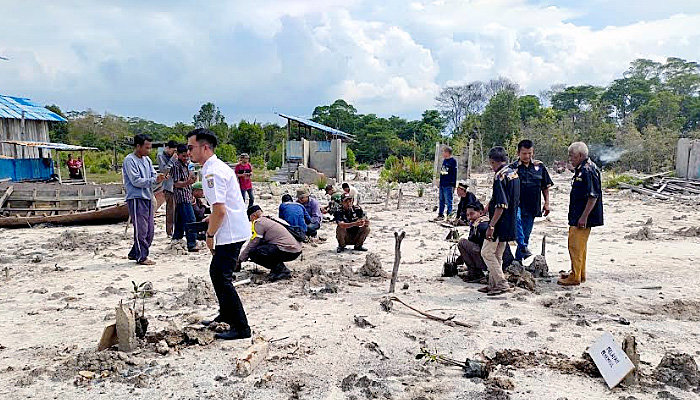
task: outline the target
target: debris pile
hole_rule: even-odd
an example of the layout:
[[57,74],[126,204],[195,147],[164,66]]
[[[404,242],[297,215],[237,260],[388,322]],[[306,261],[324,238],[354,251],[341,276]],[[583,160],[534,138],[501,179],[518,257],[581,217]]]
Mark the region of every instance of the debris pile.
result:
[[370,277],[386,277],[387,275],[382,268],[381,258],[375,253],[370,252],[366,256],[365,264],[360,268],[359,273],[360,275]]
[[670,173],[664,173],[639,178],[643,182],[638,185],[632,185],[624,183],[618,183],[619,187],[623,189],[628,189],[634,192],[646,195],[663,200],[671,200],[675,199],[696,201],[700,200],[700,180],[684,179],[673,178],[666,176]]
[[690,227],[682,228],[676,231],[676,235],[684,237],[700,237],[700,226],[696,227]]
[[532,274],[533,278],[545,278],[549,276],[549,272],[548,265],[546,259],[543,255],[535,255],[532,262],[524,268]]
[[177,307],[188,307],[202,305],[217,305],[217,300],[213,288],[210,282],[200,277],[195,277],[191,278],[188,278],[188,286],[184,293],[176,298],[175,302]]
[[304,293],[309,293],[315,295],[326,293],[337,293],[339,289],[337,282],[322,268],[316,264],[308,267],[303,276],[303,289]]
[[513,261],[506,269],[505,271],[508,275],[508,281],[517,287],[520,287],[533,292],[536,290],[536,283],[531,273],[525,269],[521,263],[517,261]]
[[667,353],[662,359],[660,363],[654,371],[654,375],[657,380],[666,384],[688,390],[695,388],[700,388],[700,375],[697,364],[691,355],[682,353]]
[[91,234],[86,231],[63,230],[58,239],[52,240],[49,243],[49,247],[61,250],[69,251],[73,251],[81,249],[97,253],[98,251],[114,245],[114,239],[110,236],[103,233],[99,234]]
[[638,232],[631,234],[625,235],[625,239],[644,241],[651,240],[655,240],[657,236],[653,233],[648,225],[643,226]]

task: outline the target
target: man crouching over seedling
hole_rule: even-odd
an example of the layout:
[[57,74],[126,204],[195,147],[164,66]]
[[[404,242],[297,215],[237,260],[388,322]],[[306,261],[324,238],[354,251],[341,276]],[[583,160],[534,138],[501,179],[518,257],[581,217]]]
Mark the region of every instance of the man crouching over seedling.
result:
[[485,278],[486,265],[481,255],[481,250],[485,239],[489,224],[488,215],[485,215],[484,206],[477,200],[473,203],[465,206],[465,213],[470,225],[470,232],[468,238],[462,238],[458,243],[457,247],[460,254],[460,258],[467,268],[466,282],[470,283],[477,283],[481,281]]
[[346,193],[342,195],[342,208],[334,214],[334,219],[337,223],[336,236],[338,242],[337,253],[341,253],[345,250],[345,246],[349,244],[353,244],[356,251],[368,251],[363,245],[370,231],[369,227],[370,223],[363,211],[360,207],[353,204],[353,198],[350,194]]

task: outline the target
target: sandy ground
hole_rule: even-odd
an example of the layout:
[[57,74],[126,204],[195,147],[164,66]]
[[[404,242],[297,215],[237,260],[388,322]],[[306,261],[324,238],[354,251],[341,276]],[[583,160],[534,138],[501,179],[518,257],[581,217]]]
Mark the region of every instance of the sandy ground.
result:
[[[163,356],[147,348],[130,356],[107,350],[107,358],[124,359],[126,369],[98,378],[86,383],[79,379],[75,359],[92,357],[103,328],[114,319],[114,306],[130,298],[131,282],[151,281],[158,293],[145,303],[151,333],[216,314],[216,306],[177,302],[193,276],[208,280],[208,253],[178,255],[168,248],[162,212],[157,217],[152,256],[158,265],[147,268],[126,260],[131,232],[124,238],[125,224],[85,227],[0,230],[0,268],[10,267],[8,281],[0,274],[0,399],[81,399],[108,398],[359,399],[370,398],[415,399],[612,399],[699,398],[696,392],[646,383],[641,386],[609,390],[602,379],[537,363],[497,367],[491,375],[513,384],[506,394],[486,390],[483,380],[463,377],[459,368],[415,360],[421,346],[459,360],[482,359],[480,354],[503,350],[546,351],[577,359],[605,330],[621,341],[625,334],[636,335],[642,360],[641,372],[648,377],[666,352],[689,353],[698,360],[700,325],[700,237],[685,237],[675,233],[682,227],[700,227],[698,207],[666,203],[627,193],[605,193],[606,227],[594,229],[589,243],[588,282],[577,288],[562,288],[552,279],[539,280],[537,294],[521,289],[503,297],[489,298],[475,290],[481,285],[464,283],[460,278],[441,278],[441,269],[452,245],[444,240],[448,230],[427,220],[434,217],[437,191],[429,188],[422,199],[407,191],[400,211],[393,198],[387,211],[382,203],[365,205],[374,230],[365,246],[380,256],[387,273],[393,264],[394,230],[407,231],[396,295],[409,304],[434,314],[473,324],[471,329],[425,319],[395,302],[393,312],[384,312],[379,303],[388,292],[388,278],[343,277],[339,272],[342,265],[357,271],[364,263],[365,253],[335,254],[334,225],[325,223],[321,232],[329,241],[316,247],[305,246],[303,259],[288,264],[295,274],[291,281],[246,285],[238,288],[254,332],[274,340],[269,357],[247,378],[233,376],[235,358],[250,344],[246,341],[215,342],[206,346],[183,346]],[[552,195],[552,216],[536,222],[531,246],[536,253],[543,233],[549,236],[547,259],[552,273],[568,269],[566,210],[569,186],[566,176],[558,176]],[[625,239],[625,235],[638,232],[651,217],[653,240]],[[476,192],[484,202],[489,186],[485,175],[478,175]],[[309,267],[321,267],[329,276],[307,280],[303,275]],[[278,196],[260,202],[266,212],[275,213]],[[354,322],[354,316],[363,316],[375,327],[359,328]],[[67,232],[76,233],[80,245],[74,247]],[[253,266],[247,264],[239,279],[249,276]],[[624,316],[632,324],[623,326],[615,319]],[[327,282],[330,293],[316,293]],[[258,197],[267,191],[267,186],[259,186]]]

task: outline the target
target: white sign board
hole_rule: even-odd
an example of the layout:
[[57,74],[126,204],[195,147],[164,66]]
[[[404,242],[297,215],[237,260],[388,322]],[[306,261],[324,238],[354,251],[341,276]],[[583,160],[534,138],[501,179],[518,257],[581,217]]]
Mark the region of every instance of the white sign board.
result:
[[620,383],[624,379],[626,375],[634,369],[634,365],[623,350],[614,340],[611,334],[606,332],[592,345],[589,347],[588,352],[594,361],[601,374],[604,378],[606,382],[611,389]]

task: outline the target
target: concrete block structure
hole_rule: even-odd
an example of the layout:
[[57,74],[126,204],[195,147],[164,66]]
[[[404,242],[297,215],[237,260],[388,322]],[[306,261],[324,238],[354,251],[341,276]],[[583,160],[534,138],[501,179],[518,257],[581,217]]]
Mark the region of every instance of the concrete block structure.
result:
[[676,173],[677,177],[687,179],[700,179],[700,140],[692,140],[687,138],[683,138],[678,140],[676,156]]

